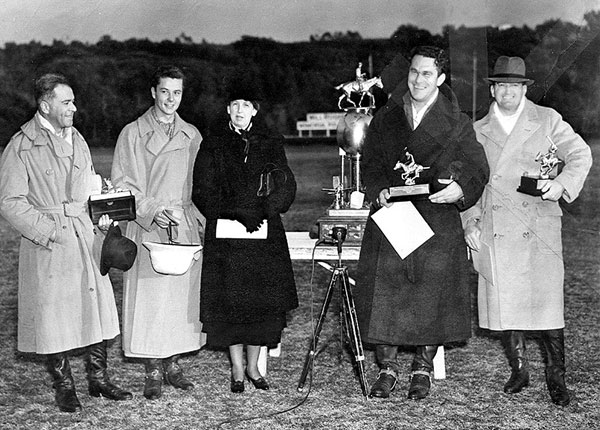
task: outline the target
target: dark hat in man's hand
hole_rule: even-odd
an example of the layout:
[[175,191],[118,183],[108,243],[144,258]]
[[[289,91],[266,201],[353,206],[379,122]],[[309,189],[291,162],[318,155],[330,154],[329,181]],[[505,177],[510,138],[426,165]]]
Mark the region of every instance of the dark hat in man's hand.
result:
[[500,56],[496,61],[492,75],[485,79],[489,82],[522,83],[529,85],[533,84],[534,80],[530,79],[525,76],[526,70],[525,63],[523,59],[519,57]]
[[102,276],[106,275],[111,267],[126,271],[131,268],[135,260],[137,253],[137,247],[135,243],[127,237],[123,236],[119,226],[114,224],[110,226],[103,243],[100,261],[100,272]]

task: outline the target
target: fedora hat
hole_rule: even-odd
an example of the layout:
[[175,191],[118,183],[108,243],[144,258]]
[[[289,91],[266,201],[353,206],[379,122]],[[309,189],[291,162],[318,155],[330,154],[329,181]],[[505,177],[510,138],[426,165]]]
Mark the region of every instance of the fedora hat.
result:
[[523,83],[527,85],[533,84],[534,80],[530,79],[525,76],[526,69],[524,60],[519,57],[500,56],[496,61],[493,71],[493,74],[485,79],[490,82]]
[[122,233],[118,225],[111,225],[107,233],[102,246],[100,262],[100,272],[102,276],[106,275],[111,267],[126,271],[131,268],[135,260],[137,253],[137,245],[130,239],[122,235]]

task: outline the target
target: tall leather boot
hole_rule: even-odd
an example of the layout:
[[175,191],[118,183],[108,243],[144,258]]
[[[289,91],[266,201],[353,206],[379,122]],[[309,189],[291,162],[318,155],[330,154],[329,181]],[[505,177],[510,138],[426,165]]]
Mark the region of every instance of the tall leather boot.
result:
[[399,365],[396,359],[398,347],[395,345],[390,345],[380,344],[376,346],[376,357],[380,370],[377,379],[371,388],[369,397],[388,398],[391,392],[395,387],[398,377]]
[[529,385],[529,374],[527,366],[525,336],[522,331],[503,331],[502,337],[511,370],[511,375],[509,379],[505,384],[503,389],[505,393],[512,394],[520,392],[523,388]]
[[113,400],[129,400],[133,398],[132,393],[124,390],[115,385],[110,381],[107,370],[107,353],[106,342],[104,341],[88,347],[88,351],[87,370],[89,386],[89,394],[94,397],[104,397]]
[[412,372],[411,377],[411,381],[407,398],[414,400],[424,399],[429,393],[431,386],[431,374],[433,371],[433,360],[437,352],[438,346],[436,345],[427,345],[425,346],[417,346],[415,354],[411,368]]
[[53,379],[53,387],[55,390],[55,400],[60,410],[64,412],[74,412],[83,409],[77,397],[69,363],[67,356],[63,353],[57,354],[52,354],[47,356],[47,368]]
[[185,377],[182,369],[178,362],[179,358],[179,355],[175,355],[173,356],[162,360],[164,378],[164,382],[176,388],[184,390],[189,390],[193,388],[194,384]]
[[542,339],[546,353],[546,367],[545,371],[546,381],[552,402],[560,406],[567,406],[570,402],[570,397],[564,380],[565,372],[564,335],[563,329],[541,331]]
[[146,369],[145,383],[143,395],[150,400],[155,400],[161,397],[162,393],[163,370],[162,369],[162,359],[153,359],[145,359],[145,371]]

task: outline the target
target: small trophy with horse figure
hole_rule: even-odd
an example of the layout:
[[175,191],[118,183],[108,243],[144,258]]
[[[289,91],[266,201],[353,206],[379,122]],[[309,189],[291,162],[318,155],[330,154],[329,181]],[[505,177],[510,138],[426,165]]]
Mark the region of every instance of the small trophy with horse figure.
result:
[[543,187],[556,176],[553,172],[555,167],[561,162],[556,154],[558,147],[548,135],[547,138],[550,142],[550,146],[547,153],[543,154],[539,151],[534,160],[540,164],[539,174],[535,175],[529,175],[526,171],[521,177],[520,185],[517,189],[517,191],[534,196],[541,196]]
[[398,200],[417,199],[423,198],[430,194],[430,188],[428,183],[417,183],[418,179],[423,171],[430,168],[416,163],[413,155],[405,147],[404,160],[398,160],[393,170],[402,170],[401,178],[404,182],[404,185],[389,187],[390,197]]

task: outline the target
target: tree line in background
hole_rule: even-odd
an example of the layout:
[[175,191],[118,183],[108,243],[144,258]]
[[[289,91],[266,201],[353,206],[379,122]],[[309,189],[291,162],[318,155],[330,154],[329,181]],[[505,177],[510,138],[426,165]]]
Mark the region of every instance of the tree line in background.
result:
[[[357,32],[313,34],[308,42],[282,43],[270,39],[245,36],[230,45],[196,43],[183,33],[173,41],[152,42],[147,39],[114,40],[105,35],[95,44],[55,41],[50,46],[34,41],[26,44],[6,43],[0,54],[0,144],[1,147],[35,111],[32,89],[33,80],[42,73],[53,71],[65,74],[73,83],[78,111],[75,124],[92,146],[112,146],[124,125],[136,118],[152,104],[150,89],[152,73],[159,64],[175,64],[183,69],[188,77],[179,114],[205,134],[211,121],[225,110],[226,91],[223,79],[236,71],[242,70],[251,77],[263,94],[261,109],[268,124],[289,136],[296,133],[295,124],[310,112],[336,112],[339,93],[334,86],[354,79],[358,62],[363,62],[363,72],[376,77],[399,53],[401,67],[408,68],[407,56],[415,45],[436,45],[447,50],[451,60],[450,83],[459,100],[462,109],[475,119],[485,115],[489,105],[489,88],[484,80],[499,55],[516,55],[525,58],[529,76],[537,81],[528,89],[528,97],[541,104],[555,108],[583,135],[592,135],[600,131],[600,11],[586,13],[582,26],[556,20],[548,21],[534,28],[459,27],[445,26],[441,34],[434,34],[411,25],[400,26],[389,39],[363,39]],[[378,108],[385,103],[386,95],[382,90],[376,96]]]

